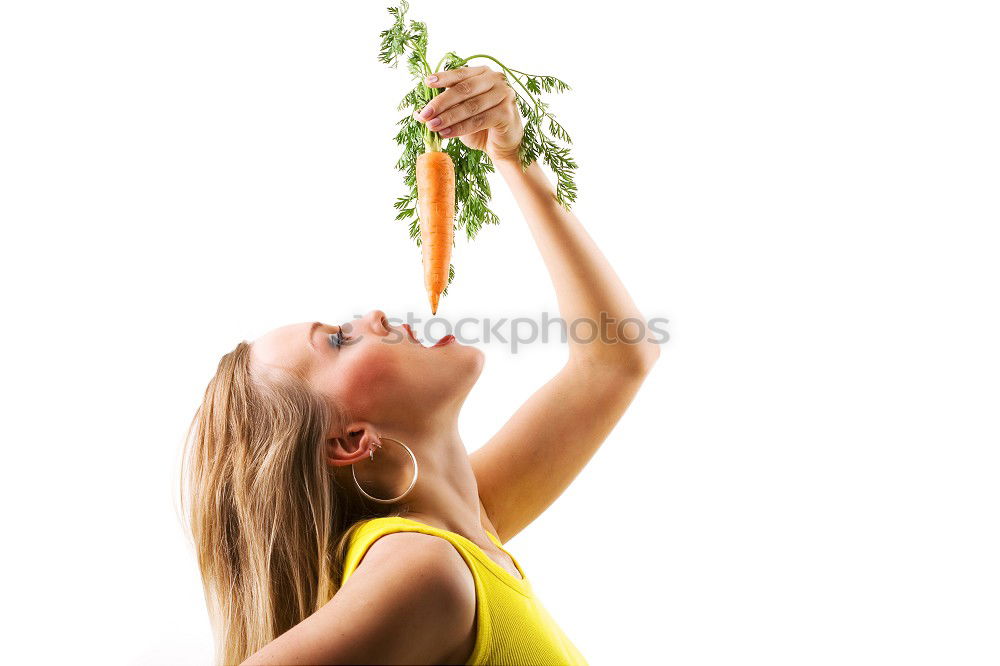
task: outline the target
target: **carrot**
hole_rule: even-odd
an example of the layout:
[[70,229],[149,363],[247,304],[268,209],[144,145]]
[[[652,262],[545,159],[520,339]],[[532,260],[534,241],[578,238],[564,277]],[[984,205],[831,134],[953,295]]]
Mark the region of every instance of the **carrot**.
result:
[[455,171],[453,161],[448,153],[441,151],[429,151],[418,155],[416,162],[416,181],[424,281],[433,314],[436,314],[440,295],[447,286],[453,243],[453,225],[455,209]]
[[409,6],[408,0],[400,0],[399,6],[386,8],[394,20],[389,28],[380,32],[379,60],[393,68],[403,61],[415,83],[397,106],[397,110],[410,109],[400,121],[395,140],[402,148],[402,154],[394,167],[405,175],[406,194],[397,198],[394,204],[397,221],[407,221],[409,235],[422,249],[425,284],[433,314],[454,279],[455,267],[450,264],[456,230],[472,242],[485,226],[499,223],[499,218],[490,208],[491,192],[487,176],[495,171],[495,165],[485,151],[470,147],[463,135],[443,136],[416,117],[416,112],[422,110],[440,94],[450,76],[442,77],[430,87],[427,80],[430,75],[463,68],[470,59],[485,58],[498,65],[515,94],[518,109],[524,116],[524,129],[518,151],[518,158],[523,170],[539,158],[556,174],[555,198],[568,212],[578,193],[574,178],[577,165],[570,152],[571,137],[541,98],[543,93],[560,93],[572,90],[566,82],[547,74],[531,74],[519,69],[512,69],[490,54],[480,53],[463,58],[453,51],[447,52],[432,70],[427,56],[428,34],[426,22],[405,19]]

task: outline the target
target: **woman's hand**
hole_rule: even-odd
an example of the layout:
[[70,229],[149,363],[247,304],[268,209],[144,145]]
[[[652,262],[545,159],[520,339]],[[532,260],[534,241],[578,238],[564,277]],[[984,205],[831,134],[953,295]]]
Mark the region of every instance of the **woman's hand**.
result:
[[[487,66],[476,66],[441,71],[424,80],[429,87],[447,89],[434,98],[420,111],[414,113],[414,117],[445,138],[457,137],[470,148],[484,151],[494,161],[516,159],[524,128],[516,104],[516,94],[503,73],[494,70]],[[438,77],[436,81],[429,81],[434,76]]]

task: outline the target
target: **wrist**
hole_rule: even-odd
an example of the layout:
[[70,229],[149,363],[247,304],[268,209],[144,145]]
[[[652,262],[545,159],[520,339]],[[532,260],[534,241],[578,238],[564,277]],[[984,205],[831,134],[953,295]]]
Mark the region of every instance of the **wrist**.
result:
[[495,151],[487,152],[487,155],[494,164],[498,165],[506,163],[519,163],[520,160],[519,155],[519,148],[516,148],[511,151],[501,152]]
[[490,156],[490,159],[498,170],[516,167],[519,172],[521,169],[521,161],[519,155],[516,153],[512,155],[498,156]]

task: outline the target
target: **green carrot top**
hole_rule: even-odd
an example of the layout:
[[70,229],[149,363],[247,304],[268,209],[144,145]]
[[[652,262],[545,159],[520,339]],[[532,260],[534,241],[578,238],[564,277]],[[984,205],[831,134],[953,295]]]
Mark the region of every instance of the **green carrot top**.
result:
[[[410,110],[397,124],[401,127],[394,140],[402,147],[402,154],[395,167],[404,173],[404,180],[409,192],[395,201],[396,220],[409,220],[409,236],[420,244],[420,234],[417,210],[416,157],[423,152],[442,150],[450,155],[455,166],[456,186],[456,229],[464,229],[467,239],[472,241],[485,224],[497,224],[500,218],[487,207],[492,195],[486,175],[495,171],[494,166],[487,153],[470,148],[456,138],[445,139],[414,117],[414,111],[421,109],[443,90],[426,86],[425,78],[438,71],[457,69],[476,57],[491,60],[501,68],[516,94],[516,103],[524,118],[524,131],[518,150],[518,160],[524,169],[540,156],[556,176],[556,199],[567,211],[575,201],[577,192],[573,171],[578,168],[570,153],[571,137],[541,98],[542,93],[560,93],[572,90],[568,84],[554,76],[531,74],[509,67],[491,55],[477,54],[462,58],[453,51],[447,52],[432,70],[427,59],[428,34],[426,24],[412,19],[407,22],[408,0],[401,0],[399,7],[386,8],[395,20],[390,28],[382,31],[379,61],[396,68],[401,57],[405,57],[409,73],[417,83],[403,98],[396,110]],[[449,278],[449,285],[454,277],[453,265]]]

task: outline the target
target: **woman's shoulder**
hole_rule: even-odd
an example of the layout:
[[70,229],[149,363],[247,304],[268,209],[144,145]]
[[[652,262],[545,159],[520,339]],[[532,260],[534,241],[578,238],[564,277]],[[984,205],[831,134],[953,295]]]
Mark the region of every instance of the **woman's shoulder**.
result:
[[412,531],[394,531],[377,536],[363,554],[353,573],[340,590],[348,596],[358,596],[378,609],[379,616],[396,625],[423,626],[427,618],[435,618],[432,627],[425,627],[423,633],[417,632],[411,640],[431,639],[436,646],[452,646],[453,655],[437,657],[450,663],[462,659],[471,653],[476,638],[476,591],[473,577],[463,558],[449,542],[434,535]]
[[427,575],[436,577],[442,582],[446,579],[471,586],[473,581],[470,570],[463,557],[449,541],[437,535],[419,531],[402,530],[404,531],[376,532],[361,558],[357,570],[365,566],[370,568],[406,562],[408,564],[395,568],[418,569],[426,571]]
[[391,516],[368,519],[360,524],[350,539],[343,583],[350,577],[377,572],[379,576],[400,577],[419,575],[422,581],[432,581],[441,593],[450,595],[453,599],[475,601],[474,578],[464,558],[451,541],[438,534],[422,529],[415,531],[407,520]]

